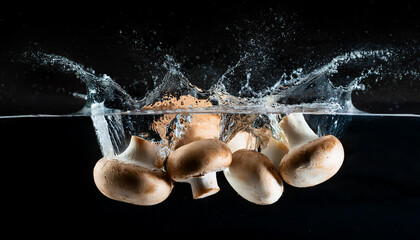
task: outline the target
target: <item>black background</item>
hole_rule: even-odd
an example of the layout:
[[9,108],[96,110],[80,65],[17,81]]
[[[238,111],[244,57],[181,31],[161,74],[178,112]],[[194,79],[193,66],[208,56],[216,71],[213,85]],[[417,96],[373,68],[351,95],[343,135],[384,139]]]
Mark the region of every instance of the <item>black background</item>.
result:
[[[419,121],[414,118],[353,118],[341,136],[346,153],[345,163],[339,173],[331,180],[314,188],[298,189],[285,185],[285,193],[278,202],[269,206],[257,206],[239,197],[227,183],[222,174],[217,175],[221,191],[215,195],[202,200],[193,200],[188,184],[177,184],[169,198],[159,205],[148,207],[133,206],[105,198],[95,187],[92,176],[93,165],[102,156],[89,117],[72,118],[44,118],[0,119],[2,138],[2,219],[7,223],[0,228],[14,234],[29,236],[82,236],[86,234],[123,235],[129,234],[139,238],[158,236],[186,236],[197,238],[208,236],[235,236],[264,237],[273,236],[286,239],[317,238],[388,238],[416,236],[420,223],[420,182],[417,177],[420,169],[418,146]],[[156,46],[172,46],[169,51],[175,55],[193,59],[205,47],[223,40],[223,36],[212,33],[223,30],[225,24],[233,22],[242,17],[254,18],[271,8],[283,14],[290,14],[304,28],[305,36],[318,36],[311,39],[314,46],[325,46],[338,41],[343,49],[365,44],[400,44],[405,39],[415,39],[420,32],[419,9],[411,2],[398,1],[326,2],[260,3],[256,1],[234,2],[155,3],[86,5],[74,2],[62,2],[49,5],[30,4],[5,7],[0,10],[1,44],[1,79],[8,84],[23,78],[44,77],[50,73],[23,74],[24,68],[15,60],[24,51],[36,49],[68,57],[101,73],[108,74],[120,82],[126,82],[139,77],[140,69],[132,66],[143,63],[139,55],[133,56],[129,32],[134,29],[147,40],[152,29],[158,31],[159,40],[149,41]],[[33,112],[38,113],[51,108],[47,100],[32,96]],[[18,106],[3,100],[4,112],[19,113]],[[31,92],[29,87],[26,91],[10,90],[9,94],[16,94],[17,104],[21,95]],[[82,106],[78,105],[58,110],[68,112]],[[192,43],[192,47],[186,48],[185,41]]]

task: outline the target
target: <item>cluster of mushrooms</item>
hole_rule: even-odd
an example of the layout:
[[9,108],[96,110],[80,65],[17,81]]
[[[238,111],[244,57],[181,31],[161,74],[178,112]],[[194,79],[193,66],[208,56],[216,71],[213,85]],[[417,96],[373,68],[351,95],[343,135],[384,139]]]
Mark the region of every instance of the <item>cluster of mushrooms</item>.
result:
[[329,179],[339,171],[344,159],[344,150],[342,144],[335,136],[329,135],[321,137],[317,136],[309,126],[301,113],[293,113],[284,117],[279,124],[287,141],[280,141],[274,136],[268,138],[264,144],[258,144],[257,137],[254,133],[247,131],[239,131],[226,142],[219,140],[219,132],[220,116],[216,114],[192,114],[192,118],[186,127],[185,132],[172,151],[167,157],[162,158],[159,153],[159,144],[132,135],[130,143],[126,150],[117,156],[110,158],[104,157],[97,162],[93,172],[95,184],[104,195],[112,199],[133,204],[145,206],[158,204],[168,198],[174,186],[174,182],[187,182],[191,185],[193,198],[198,199],[208,197],[220,191],[215,173],[222,171],[228,182],[239,195],[250,202],[261,205],[267,205],[275,203],[281,196],[283,192],[283,180],[289,185],[302,188],[317,185]]

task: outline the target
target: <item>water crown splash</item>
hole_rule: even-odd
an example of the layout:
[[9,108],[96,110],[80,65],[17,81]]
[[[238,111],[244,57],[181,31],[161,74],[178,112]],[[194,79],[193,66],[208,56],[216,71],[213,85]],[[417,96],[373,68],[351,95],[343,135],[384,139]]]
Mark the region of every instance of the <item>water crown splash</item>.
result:
[[[59,67],[59,71],[75,74],[86,86],[86,95],[74,92],[74,96],[82,96],[87,100],[84,108],[71,115],[91,116],[94,124],[103,155],[108,156],[117,154],[124,150],[131,135],[137,135],[156,142],[162,141],[162,136],[149,127],[158,119],[157,115],[168,114],[217,113],[224,114],[223,122],[225,130],[222,137],[226,140],[232,134],[241,129],[249,127],[256,121],[269,122],[268,127],[273,132],[279,131],[275,125],[275,116],[295,112],[301,112],[315,114],[344,114],[351,115],[358,114],[369,115],[370,113],[358,110],[352,103],[352,93],[356,90],[362,91],[366,88],[362,81],[372,76],[381,74],[381,64],[375,65],[378,61],[386,62],[394,56],[391,50],[373,50],[371,51],[354,51],[340,55],[318,68],[306,74],[301,67],[292,71],[291,75],[284,74],[271,86],[257,92],[252,89],[249,84],[252,79],[252,70],[245,71],[246,77],[246,83],[237,92],[232,89],[229,77],[235,75],[235,70],[239,76],[245,62],[251,60],[252,54],[245,54],[233,67],[229,67],[216,83],[207,90],[191,84],[180,70],[180,65],[168,57],[164,63],[167,70],[165,75],[153,90],[147,92],[145,96],[131,96],[118,84],[107,75],[96,76],[93,70],[85,68],[81,65],[65,57],[52,54],[38,53],[31,56],[45,67],[52,66]],[[339,117],[324,118],[323,124],[318,121],[318,134],[339,133],[345,124],[339,124]],[[209,104],[203,105],[174,105],[163,108],[146,107],[165,101],[170,102],[183,96],[189,96]],[[235,123],[231,114],[249,114],[246,124],[240,127],[232,128],[226,127]],[[340,77],[341,69],[347,68],[354,76]],[[186,118],[173,118],[173,124],[178,124]],[[262,120],[264,115],[268,116],[268,120]],[[174,132],[174,136],[181,134]]]

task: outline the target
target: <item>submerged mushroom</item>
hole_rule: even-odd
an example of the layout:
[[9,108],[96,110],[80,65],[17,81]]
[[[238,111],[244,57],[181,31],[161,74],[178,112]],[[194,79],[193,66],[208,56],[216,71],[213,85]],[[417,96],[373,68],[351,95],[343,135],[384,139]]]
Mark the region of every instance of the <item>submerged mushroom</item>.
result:
[[262,149],[261,153],[268,157],[275,167],[278,172],[279,165],[283,158],[288,152],[289,151],[289,147],[283,142],[275,139],[274,138],[270,138],[265,148]]
[[[289,149],[287,145],[282,141],[276,140],[271,134],[267,134],[267,131],[256,130],[260,135],[258,140],[255,134],[248,131],[241,131],[235,134],[235,135],[231,140],[226,143],[234,154],[238,150],[246,149],[251,150],[255,150],[260,149],[262,153],[268,157],[270,161],[274,164],[275,167],[278,171],[278,166],[283,157],[286,155]],[[260,136],[264,134],[266,136]]]
[[158,153],[158,145],[152,143],[144,139],[134,136],[132,136],[129,144],[125,151],[118,155],[117,158],[121,161],[128,163],[132,163],[137,164],[142,167],[149,169],[155,169],[162,168],[164,160]]
[[[186,114],[165,114],[154,122],[151,128],[160,135],[161,138],[166,140],[172,144],[170,148],[174,150],[184,145],[197,140],[214,138],[218,138],[220,129],[220,114],[200,114],[196,113]],[[206,108],[213,106],[208,99],[201,99],[188,95],[183,95],[179,97],[169,97],[147,106],[143,107],[144,110],[176,110],[183,109]],[[168,137],[168,129],[173,128],[182,129],[182,133],[178,134],[170,133]],[[168,127],[173,124],[178,126]]]
[[207,139],[218,139],[220,130],[220,114],[191,114],[190,120],[186,124],[185,130],[180,140],[176,144],[175,148],[178,148],[184,145],[198,140]]
[[232,153],[234,153],[239,150],[244,149],[249,149],[254,150],[254,149],[258,148],[258,143],[257,139],[254,134],[248,131],[240,131],[235,134],[234,137],[227,142],[227,145],[230,149]]
[[288,140],[290,148],[289,152],[284,157],[280,163],[279,168],[282,178],[289,184],[296,187],[310,187],[321,183],[327,180],[337,173],[343,162],[344,158],[344,150],[342,144],[335,136],[329,135],[322,137],[318,137],[309,126],[301,113],[292,113],[283,118],[280,125]]
[[227,145],[219,140],[215,139],[204,139],[189,143],[178,148],[178,149],[171,153],[166,163],[166,170],[172,179],[177,182],[187,182],[191,184],[192,191],[194,199],[206,197],[217,193],[220,189],[217,183],[216,172],[221,171],[230,165],[232,160],[232,155]]
[[94,168],[93,174],[95,183],[98,189],[106,196],[112,199],[133,204],[146,206],[158,204],[166,199],[172,191],[173,185],[172,181],[166,172],[161,169],[162,165],[161,161],[157,160],[156,146],[146,140],[133,136],[128,147],[123,153],[112,158],[108,158],[104,157],[97,162]]
[[232,154],[232,162],[230,166],[224,170],[224,175],[229,183],[237,193],[245,199],[256,204],[263,205],[268,205],[277,201],[281,196],[283,192],[283,185],[281,177],[269,159],[264,154],[251,150],[241,149]]

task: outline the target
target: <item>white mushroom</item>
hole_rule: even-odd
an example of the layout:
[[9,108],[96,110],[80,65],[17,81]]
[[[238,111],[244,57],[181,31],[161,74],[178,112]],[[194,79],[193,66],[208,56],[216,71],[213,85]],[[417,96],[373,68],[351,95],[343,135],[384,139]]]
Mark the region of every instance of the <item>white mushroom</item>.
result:
[[189,143],[178,148],[178,149],[171,153],[166,163],[166,169],[171,178],[175,181],[180,182],[187,182],[191,184],[193,196],[194,199],[206,197],[216,193],[220,190],[217,183],[216,172],[221,171],[230,165],[232,160],[232,154],[226,144],[216,139],[204,139]]
[[288,140],[290,148],[289,152],[284,157],[279,166],[280,173],[283,179],[289,184],[296,187],[308,187],[316,185],[327,180],[337,173],[343,162],[344,158],[344,150],[342,144],[335,136],[329,135],[322,137],[318,137],[309,126],[301,113],[292,113],[283,118],[280,125]]
[[157,161],[156,147],[151,143],[143,139],[133,136],[127,149],[122,153],[112,158],[102,158],[95,165],[93,173],[95,183],[99,190],[106,196],[112,199],[133,204],[146,206],[158,204],[166,199],[172,191],[173,185],[172,181],[166,172],[161,169],[162,165],[161,161]]
[[272,163],[264,154],[251,150],[242,149],[235,152],[232,156],[232,162],[228,169],[224,169],[224,175],[229,183],[240,196],[253,203],[261,205],[268,205],[277,201],[281,196],[283,192],[283,186],[282,179]]

